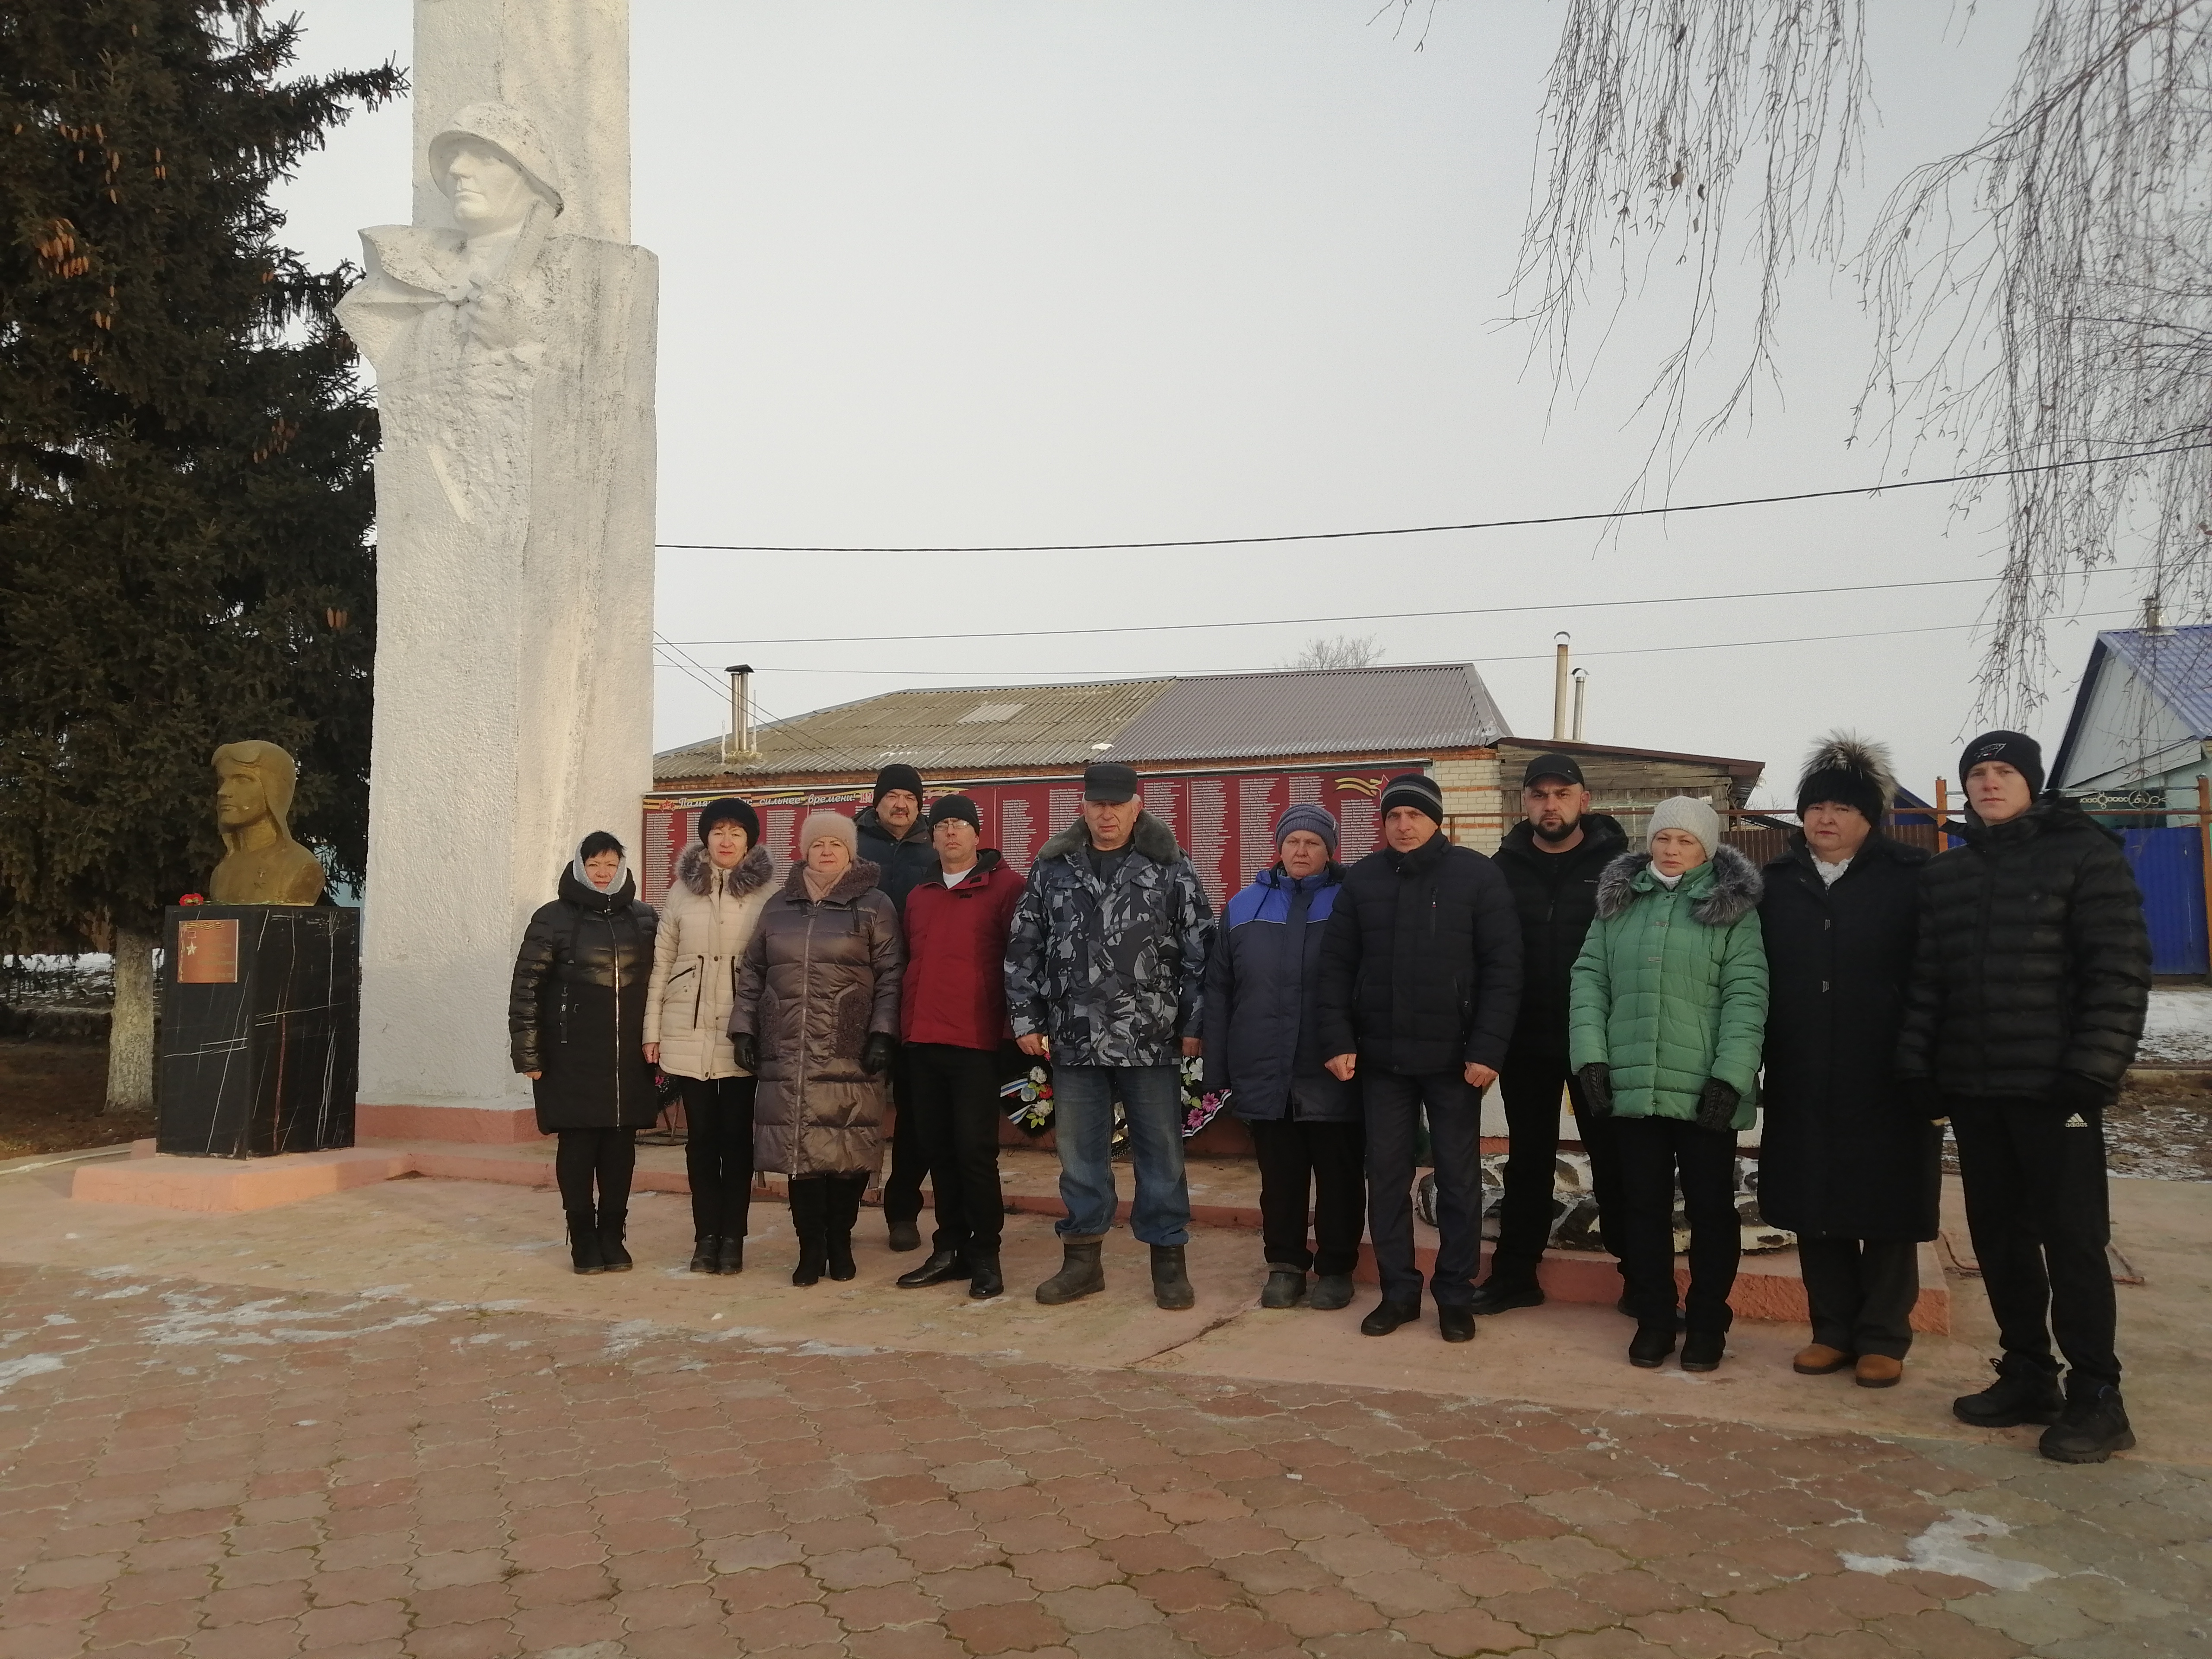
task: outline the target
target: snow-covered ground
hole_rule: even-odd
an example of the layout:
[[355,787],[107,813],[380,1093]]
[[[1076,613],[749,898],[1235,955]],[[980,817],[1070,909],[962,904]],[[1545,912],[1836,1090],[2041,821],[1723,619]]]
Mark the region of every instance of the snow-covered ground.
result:
[[2175,1064],[2212,1065],[2212,987],[2158,987],[2152,990],[2144,1036],[2137,1056],[2145,1062]]

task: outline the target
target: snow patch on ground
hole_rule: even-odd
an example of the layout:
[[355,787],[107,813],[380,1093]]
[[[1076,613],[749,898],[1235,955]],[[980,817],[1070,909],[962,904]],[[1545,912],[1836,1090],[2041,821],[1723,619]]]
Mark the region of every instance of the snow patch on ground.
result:
[[0,1361],[0,1389],[4,1389],[23,1378],[61,1370],[65,1361],[58,1354],[32,1353],[5,1361]]
[[2140,1060],[2166,1064],[2212,1065],[2212,987],[2157,987],[2151,991],[2144,1034],[2137,1053]]
[[1849,1571],[1881,1575],[1914,1568],[1972,1580],[2001,1590],[2017,1591],[2057,1575],[2036,1563],[1997,1557],[1966,1541],[1973,1538],[2006,1536],[2011,1528],[1994,1516],[1954,1510],[1906,1543],[1905,1558],[1869,1556],[1839,1552],[1842,1565]]

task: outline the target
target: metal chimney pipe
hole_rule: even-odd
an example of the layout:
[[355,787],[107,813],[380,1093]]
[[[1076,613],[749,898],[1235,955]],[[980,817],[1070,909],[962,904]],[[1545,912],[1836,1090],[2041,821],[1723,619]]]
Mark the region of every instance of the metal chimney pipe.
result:
[[757,752],[751,715],[749,683],[753,672],[750,665],[734,665],[726,668],[731,682],[731,731],[725,744],[725,762],[756,756]]
[[1570,651],[1571,635],[1564,630],[1555,635],[1556,651],[1553,720],[1552,735],[1554,741],[1569,740]]
[[1583,741],[1586,695],[1589,670],[1577,667],[1572,673],[1573,687],[1571,739],[1578,743]]

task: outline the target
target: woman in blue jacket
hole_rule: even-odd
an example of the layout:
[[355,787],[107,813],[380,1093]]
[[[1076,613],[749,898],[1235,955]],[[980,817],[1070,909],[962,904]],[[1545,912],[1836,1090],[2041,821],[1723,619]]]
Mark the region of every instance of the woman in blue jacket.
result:
[[[1250,1127],[1261,1170],[1263,1238],[1269,1277],[1260,1304],[1266,1308],[1343,1309],[1350,1301],[1365,1204],[1362,1111],[1356,1082],[1340,1082],[1325,1069],[1315,1009],[1322,938],[1342,884],[1336,820],[1325,808],[1308,804],[1290,806],[1274,826],[1279,861],[1229,902],[1207,963],[1204,1021],[1206,1086],[1231,1091],[1230,1109]],[[1310,1196],[1314,1225],[1310,1249],[1307,1220]],[[1307,1270],[1319,1276],[1309,1295]]]

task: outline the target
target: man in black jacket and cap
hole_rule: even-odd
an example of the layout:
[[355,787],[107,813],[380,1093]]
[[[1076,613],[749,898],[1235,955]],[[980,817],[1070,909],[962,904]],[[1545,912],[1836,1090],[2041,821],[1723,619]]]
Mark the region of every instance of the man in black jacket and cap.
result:
[[1525,819],[1507,834],[1493,860],[1511,891],[1522,932],[1522,987],[1519,1015],[1499,1080],[1510,1139],[1498,1237],[1487,1279],[1476,1289],[1473,1306],[1478,1316],[1539,1305],[1546,1299],[1536,1278],[1553,1222],[1559,1109],[1563,1091],[1572,1103],[1580,1139],[1589,1156],[1601,1232],[1614,1196],[1610,1120],[1590,1115],[1568,1060],[1568,1010],[1571,971],[1595,913],[1599,878],[1607,862],[1627,849],[1618,820],[1589,811],[1591,798],[1579,764],[1570,755],[1546,753],[1528,763],[1522,790]]
[[[2057,1462],[2100,1462],[2135,1443],[2119,1390],[2115,1298],[2106,1254],[2110,1224],[2102,1120],[2131,1063],[2147,1013],[2151,960],[2141,897],[2118,836],[2054,793],[2038,799],[2045,777],[2039,747],[2022,733],[1996,731],[1969,744],[1960,763],[1969,805],[1962,846],[1940,854],[1924,867],[1916,959],[1897,1062],[1901,1088],[1925,1117],[1949,1117],[1957,1145],[1970,1231],[2004,1352],[1993,1387],[1954,1401],[1954,1415],[1978,1427],[2050,1423],[2039,1449]],[[2052,1339],[2069,1367],[2062,1401]]]
[[[903,923],[906,899],[915,887],[934,872],[938,860],[928,827],[921,818],[924,786],[917,769],[903,763],[883,767],[875,780],[871,805],[854,814],[859,858],[875,863],[881,872],[878,885],[891,901]],[[882,1201],[890,1249],[908,1252],[920,1248],[919,1218],[927,1160],[915,1115],[909,1107],[911,1093],[903,1052],[895,1056],[889,1076],[895,1109],[890,1166],[883,1185]]]
[[1437,1188],[1439,1243],[1431,1287],[1444,1340],[1468,1341],[1474,1336],[1474,1275],[1480,1256],[1480,1099],[1506,1058],[1521,996],[1522,939],[1510,892],[1492,861],[1445,836],[1442,791],[1424,774],[1395,778],[1379,795],[1385,844],[1349,869],[1323,938],[1317,1012],[1322,1054],[1335,1078],[1362,1084],[1371,1237],[1383,1298],[1360,1326],[1364,1334],[1383,1336],[1419,1316],[1422,1279],[1415,1263],[1410,1196],[1419,1129],[1425,1108]]

